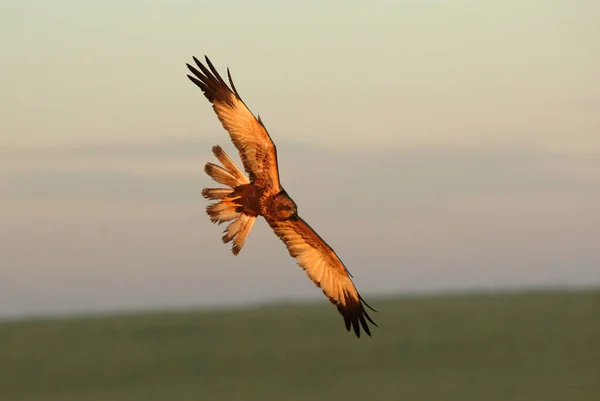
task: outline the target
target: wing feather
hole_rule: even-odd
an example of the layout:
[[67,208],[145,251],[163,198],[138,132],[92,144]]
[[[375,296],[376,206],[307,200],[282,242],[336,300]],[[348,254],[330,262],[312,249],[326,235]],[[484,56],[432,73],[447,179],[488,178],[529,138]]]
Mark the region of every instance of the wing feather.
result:
[[353,283],[350,274],[342,262],[332,249],[304,220],[297,216],[284,221],[267,220],[277,236],[285,243],[290,255],[297,259],[297,263],[304,269],[308,276],[317,286],[321,288],[332,304],[336,305],[339,312],[343,317],[348,332],[352,326],[357,336],[360,337],[360,326],[370,336],[370,329],[366,320],[377,327],[366,311],[365,306],[373,310],[361,297]]
[[201,63],[197,58],[193,57],[197,67],[187,64],[188,69],[193,73],[187,77],[202,90],[206,98],[213,104],[213,108],[223,126],[228,132],[241,157],[245,170],[250,177],[251,181],[264,189],[265,193],[278,193],[280,189],[276,148],[261,120],[256,118],[241,99],[234,85],[228,69],[228,77],[231,87],[228,86],[207,57],[205,57],[208,68]]

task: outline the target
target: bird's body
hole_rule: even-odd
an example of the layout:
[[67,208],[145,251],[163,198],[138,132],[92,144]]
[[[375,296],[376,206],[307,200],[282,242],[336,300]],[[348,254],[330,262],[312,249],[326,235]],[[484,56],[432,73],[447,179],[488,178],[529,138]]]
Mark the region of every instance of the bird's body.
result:
[[187,76],[203,91],[240,154],[248,178],[219,146],[213,146],[213,153],[223,166],[208,162],[204,170],[212,179],[230,188],[207,188],[202,191],[204,198],[219,201],[209,205],[206,211],[213,223],[231,222],[227,227],[222,238],[225,243],[232,242],[232,251],[235,256],[240,252],[257,217],[262,215],[275,233],[285,244],[289,253],[307,273],[309,277],[323,292],[344,318],[347,329],[353,328],[357,336],[360,336],[360,326],[370,336],[367,320],[375,325],[364,308],[366,304],[352,283],[349,272],[333,250],[297,213],[297,206],[280,184],[276,148],[260,118],[256,118],[242,101],[234,85],[228,70],[230,89],[207,57],[206,61],[210,70],[194,57],[198,69],[188,64],[188,68],[194,74]]

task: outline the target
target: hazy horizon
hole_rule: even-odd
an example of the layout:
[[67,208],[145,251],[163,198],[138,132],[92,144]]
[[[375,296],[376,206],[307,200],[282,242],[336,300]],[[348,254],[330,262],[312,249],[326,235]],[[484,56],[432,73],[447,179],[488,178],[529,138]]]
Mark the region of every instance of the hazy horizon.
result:
[[242,252],[235,258],[220,240],[224,226],[212,226],[205,214],[201,188],[214,185],[201,169],[211,159],[210,146],[220,143],[239,165],[237,154],[201,91],[187,80],[185,63],[207,54],[221,72],[230,67],[236,87],[251,110],[262,117],[278,148],[282,184],[299,205],[299,212],[342,257],[362,295],[527,287],[600,285],[600,52],[598,48],[600,3],[584,2],[509,1],[490,5],[465,1],[336,2],[295,5],[266,1],[249,4],[238,1],[215,3],[176,1],[80,3],[70,0],[41,4],[11,0],[0,6],[0,23],[6,39],[1,58],[0,131],[0,316],[182,306],[225,305],[286,299],[326,300],[297,265],[262,219],[254,227]]

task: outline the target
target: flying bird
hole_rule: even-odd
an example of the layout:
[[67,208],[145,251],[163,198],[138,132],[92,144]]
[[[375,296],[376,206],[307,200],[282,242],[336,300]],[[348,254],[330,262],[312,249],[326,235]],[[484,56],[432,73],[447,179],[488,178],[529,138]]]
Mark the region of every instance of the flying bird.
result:
[[212,104],[218,118],[239,152],[247,177],[235,164],[219,145],[211,149],[221,165],[208,162],[204,170],[215,181],[226,186],[226,188],[204,188],[201,195],[214,202],[205,209],[212,223],[230,222],[224,232],[222,239],[224,243],[232,242],[232,252],[235,256],[240,252],[258,216],[263,216],[275,233],[285,244],[289,253],[305,271],[314,284],[320,288],[343,317],[347,331],[352,327],[357,337],[361,335],[360,326],[369,337],[370,331],[367,321],[377,326],[367,313],[365,306],[374,311],[363,299],[352,282],[351,275],[343,263],[331,247],[298,215],[296,203],[290,198],[280,183],[276,148],[260,116],[255,117],[239,96],[228,68],[227,73],[230,87],[226,84],[209,59],[205,56],[207,67],[194,56],[196,67],[186,64],[191,73],[188,78],[201,89],[205,96]]

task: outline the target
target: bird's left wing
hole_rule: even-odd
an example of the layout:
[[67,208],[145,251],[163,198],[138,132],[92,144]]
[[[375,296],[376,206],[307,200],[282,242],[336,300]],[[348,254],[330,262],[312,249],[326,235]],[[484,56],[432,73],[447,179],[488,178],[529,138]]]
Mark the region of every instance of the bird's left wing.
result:
[[189,64],[186,65],[193,75],[187,77],[202,90],[206,98],[213,104],[213,108],[223,126],[228,132],[241,157],[245,171],[250,175],[250,180],[267,192],[278,193],[280,189],[276,148],[260,118],[256,118],[241,99],[234,85],[228,70],[228,77],[231,87],[230,89],[208,58],[205,57],[208,68],[201,63],[198,59],[194,57],[197,68]]
[[308,276],[323,292],[329,299],[332,304],[336,305],[339,313],[343,316],[348,332],[352,326],[357,336],[360,337],[360,325],[370,337],[370,330],[367,324],[367,320],[374,325],[377,326],[365,311],[365,305],[373,310],[361,297],[353,283],[350,274],[342,262],[329,245],[301,218],[296,215],[289,219],[284,221],[267,220],[276,234],[285,244],[290,255],[297,259],[297,263],[305,270]]

